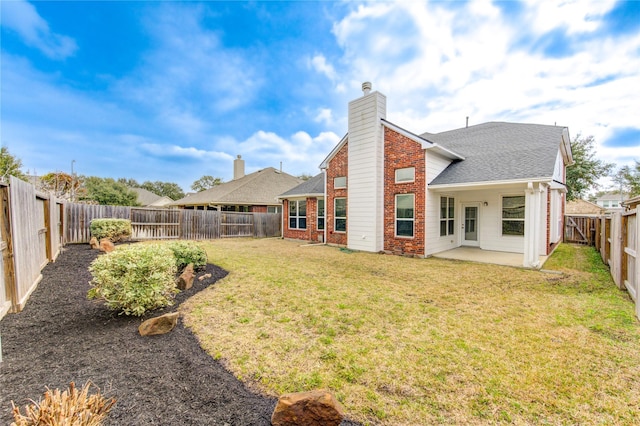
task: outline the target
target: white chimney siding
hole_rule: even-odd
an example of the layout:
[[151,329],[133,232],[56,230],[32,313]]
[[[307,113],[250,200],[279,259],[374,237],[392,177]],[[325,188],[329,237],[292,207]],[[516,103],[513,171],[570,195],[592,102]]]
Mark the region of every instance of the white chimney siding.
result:
[[245,163],[243,159],[242,160],[241,155],[237,155],[237,157],[234,161],[234,171],[233,169],[234,175],[233,180],[236,180],[241,178],[245,176]]
[[363,85],[364,96],[349,103],[348,132],[348,145],[347,212],[348,216],[347,227],[347,244],[350,249],[374,252],[383,250],[383,211],[384,155],[383,128],[380,120],[386,118],[386,97],[378,92],[369,92],[371,83]]

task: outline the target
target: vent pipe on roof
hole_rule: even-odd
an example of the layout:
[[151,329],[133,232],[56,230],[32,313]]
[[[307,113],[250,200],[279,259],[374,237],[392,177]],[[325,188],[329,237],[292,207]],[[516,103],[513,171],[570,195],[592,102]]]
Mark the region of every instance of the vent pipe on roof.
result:
[[469,116],[467,116],[466,119],[466,128],[468,128],[469,124]]
[[241,178],[245,176],[245,163],[243,159],[242,161],[241,155],[237,155],[237,157],[234,161],[234,170],[233,168],[234,175],[233,180],[236,180]]
[[280,161],[280,171],[282,174],[282,161]]
[[364,95],[368,95],[370,93],[372,86],[371,82],[366,82],[362,83],[362,88]]

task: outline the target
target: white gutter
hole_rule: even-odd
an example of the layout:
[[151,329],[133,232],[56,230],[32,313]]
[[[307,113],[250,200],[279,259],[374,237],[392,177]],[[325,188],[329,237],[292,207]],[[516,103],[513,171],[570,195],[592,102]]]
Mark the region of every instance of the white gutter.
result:
[[458,189],[473,188],[483,186],[493,186],[515,184],[541,183],[548,183],[552,181],[552,177],[541,177],[539,178],[534,178],[511,180],[488,181],[478,182],[471,182],[448,184],[429,184],[427,185],[429,189]]

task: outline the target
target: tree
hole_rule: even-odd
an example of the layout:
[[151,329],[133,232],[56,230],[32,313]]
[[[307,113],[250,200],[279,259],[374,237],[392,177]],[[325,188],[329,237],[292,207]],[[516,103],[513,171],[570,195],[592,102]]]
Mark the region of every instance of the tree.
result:
[[129,189],[126,185],[111,178],[104,178],[92,176],[88,177],[82,177],[86,193],[82,195],[80,199],[84,201],[93,201],[103,205],[137,206],[137,194]]
[[25,181],[27,181],[27,176],[21,171],[22,165],[22,161],[9,153],[8,148],[2,146],[0,149],[0,181],[7,181],[10,175]]
[[117,181],[117,182],[125,184],[127,187],[132,188],[140,188],[141,186],[135,179],[129,178],[119,178]]
[[313,176],[314,175],[304,173],[298,176],[297,175],[298,179],[305,181],[306,181],[312,178]]
[[614,182],[615,182],[620,190],[632,197],[640,195],[640,161],[636,160],[635,163],[635,167],[631,167],[627,165],[621,167],[613,177]]
[[214,187],[223,183],[223,179],[218,177],[214,177],[209,175],[205,175],[192,183],[191,189],[197,192],[200,192]]
[[63,172],[51,172],[41,176],[37,185],[40,190],[51,193],[58,198],[69,200],[73,200],[82,197],[86,191],[82,186],[82,182],[79,178]]
[[595,140],[593,136],[589,136],[584,139],[579,133],[571,143],[571,147],[574,163],[566,169],[567,200],[572,200],[584,196],[588,190],[599,188],[597,181],[601,178],[607,176],[611,171],[614,165],[595,158]]
[[185,195],[182,189],[178,184],[169,182],[155,181],[154,182],[148,181],[144,181],[139,187],[147,190],[156,194],[160,196],[165,196],[170,198],[174,201],[184,197]]

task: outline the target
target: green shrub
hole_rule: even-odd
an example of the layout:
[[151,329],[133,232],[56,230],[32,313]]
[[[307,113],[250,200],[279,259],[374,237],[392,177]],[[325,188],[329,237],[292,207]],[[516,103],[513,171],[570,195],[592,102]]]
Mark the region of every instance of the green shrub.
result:
[[101,219],[95,219],[91,221],[90,227],[91,235],[95,237],[99,241],[104,238],[107,238],[113,242],[124,240],[131,236],[131,221],[127,219],[119,219],[103,218]]
[[169,242],[168,246],[172,251],[176,259],[176,265],[179,271],[192,262],[196,271],[205,268],[207,261],[207,255],[205,250],[201,247],[192,242],[183,241]]
[[97,426],[102,425],[110,410],[116,402],[114,398],[108,399],[101,395],[99,389],[96,394],[89,395],[90,382],[86,383],[80,391],[72,381],[68,390],[61,392],[58,388],[52,391],[48,389],[44,395],[44,400],[25,406],[25,415],[21,413],[19,408],[12,401],[13,413],[16,426],[51,426],[62,425],[85,426]]
[[89,268],[93,278],[91,282],[92,287],[87,294],[89,299],[102,298],[110,309],[119,310],[124,314],[140,316],[149,310],[173,304],[173,297],[177,290],[175,281],[176,267],[176,262],[172,252],[165,244],[133,244],[119,247],[114,251],[100,256],[93,261]]

